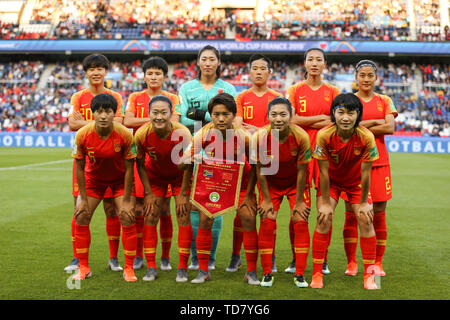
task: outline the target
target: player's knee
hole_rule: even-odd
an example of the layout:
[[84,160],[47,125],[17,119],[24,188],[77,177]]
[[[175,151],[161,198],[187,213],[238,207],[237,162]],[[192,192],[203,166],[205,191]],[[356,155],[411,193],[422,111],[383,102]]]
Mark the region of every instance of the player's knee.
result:
[[76,216],[76,224],[81,225],[86,225],[90,224],[91,219],[91,215],[89,213],[85,212],[82,212]]
[[184,227],[189,225],[190,223],[190,219],[189,215],[185,215],[181,217],[177,217],[177,222],[179,226]]
[[105,205],[104,203],[104,207],[105,215],[109,218],[115,218],[117,215],[116,207],[113,205]]
[[124,215],[126,214],[120,214],[119,217],[121,225],[126,226],[131,226],[134,222],[135,221],[134,216]]
[[256,216],[252,215],[250,212],[244,211],[239,211],[238,214],[241,221],[242,227],[246,230],[251,230],[255,229],[256,225]]
[[155,212],[153,212],[145,216],[144,223],[148,225],[155,225],[157,224],[159,219],[159,215]]
[[328,233],[332,225],[332,220],[330,219],[324,219],[324,220],[317,224],[317,231],[320,233]]

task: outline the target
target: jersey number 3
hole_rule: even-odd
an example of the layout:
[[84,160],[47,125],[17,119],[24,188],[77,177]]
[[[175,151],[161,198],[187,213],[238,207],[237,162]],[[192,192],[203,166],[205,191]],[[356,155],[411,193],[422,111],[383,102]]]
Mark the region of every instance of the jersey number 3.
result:
[[299,100],[299,112],[306,112],[306,100]]

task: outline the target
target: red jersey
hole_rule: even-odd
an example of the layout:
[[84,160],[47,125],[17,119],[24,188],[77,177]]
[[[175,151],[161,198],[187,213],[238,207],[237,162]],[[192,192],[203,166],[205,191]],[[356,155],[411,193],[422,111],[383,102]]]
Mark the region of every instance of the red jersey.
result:
[[243,118],[243,122],[257,127],[262,127],[268,124],[267,112],[268,110],[268,105],[275,97],[282,96],[282,94],[270,89],[260,97],[256,95],[251,88],[240,93],[236,96],[237,112],[236,116],[239,116]]
[[343,143],[337,133],[337,128],[334,123],[318,131],[316,145],[313,153],[313,157],[319,160],[329,160],[329,176],[330,182],[341,187],[349,187],[357,185],[361,183],[361,162],[373,162],[379,158],[376,146],[374,135],[366,128],[358,126],[349,141]]
[[[69,112],[69,117],[72,116],[73,112],[79,112],[83,117],[86,121],[94,120],[92,112],[90,105],[92,100],[94,96],[88,88],[87,88],[73,94],[71,98],[70,105],[71,103],[71,108]],[[123,117],[122,108],[123,102],[122,98],[120,94],[114,91],[107,89],[106,88],[104,93],[111,95],[116,99],[117,103],[117,109],[115,117]]]
[[73,148],[72,157],[76,159],[86,159],[85,174],[86,178],[92,179],[106,183],[116,182],[124,179],[125,170],[124,167],[124,160],[132,159],[136,157],[132,150],[133,136],[125,126],[114,122],[113,125],[113,130],[106,140],[100,138],[95,129],[95,123],[93,122],[83,127],[77,131]]
[[[397,111],[393,102],[388,96],[375,93],[370,101],[366,102],[360,98],[363,105],[363,113],[362,120],[366,120],[385,119],[385,116],[389,114],[393,114],[394,118],[398,115]],[[387,149],[385,143],[384,134],[379,135],[375,135],[375,140],[379,154],[380,158],[373,163],[373,166],[382,166],[389,165],[389,157]],[[355,94],[359,97],[358,93]]]
[[[263,152],[271,158],[271,163],[278,162],[278,172],[274,175],[266,175],[266,178],[269,184],[273,184],[284,188],[292,186],[296,186],[297,176],[297,165],[306,164],[311,161],[311,151],[309,138],[307,133],[301,128],[292,124],[290,126],[290,133],[283,143],[278,142],[278,152],[273,152],[271,134],[271,126],[269,125],[257,131],[252,138],[252,145],[258,149],[252,151],[252,161],[259,162],[259,155]],[[263,166],[269,166],[269,164]]]
[[[146,169],[150,179],[153,177],[166,180],[171,180],[179,177],[183,175],[183,171],[178,169],[178,164],[175,164],[172,160],[172,151],[174,147],[180,143],[186,147],[191,143],[191,135],[189,130],[182,124],[175,122],[171,122],[172,126],[172,129],[168,136],[164,139],[160,138],[154,131],[152,123],[145,124],[139,128],[135,134],[135,142],[137,149],[137,159],[146,159]],[[180,148],[179,158],[181,158],[183,154],[183,148]],[[147,153],[149,157],[145,157]]]
[[[203,150],[208,158],[216,158],[236,161],[244,163],[241,188],[241,192],[245,193],[251,168],[247,155],[249,150],[251,136],[247,131],[241,128],[237,128],[233,127],[233,135],[226,140],[223,139],[219,131],[213,131],[214,125],[211,121],[195,134],[193,138],[193,143],[190,152],[192,162],[195,154],[201,154]],[[216,139],[220,139],[220,141],[216,141]],[[231,156],[230,152],[234,152]]]
[[[132,93],[128,99],[127,106],[125,112],[130,112],[134,114],[136,118],[149,118],[149,103],[152,97],[148,96],[147,90],[143,90],[141,91]],[[180,102],[178,96],[174,94],[164,91],[161,91],[161,95],[168,97],[172,103],[172,113],[180,114],[175,111]],[[135,134],[138,128],[134,128],[133,130]]]
[[[313,90],[304,80],[298,83],[289,87],[286,93],[286,96],[291,103],[295,113],[296,114],[303,117],[308,117],[320,115],[330,115],[330,110],[332,102],[336,96],[340,94],[340,90],[336,87],[327,83],[323,83],[320,88]],[[303,129],[309,134],[312,150],[315,146],[317,133],[320,130],[304,126]]]

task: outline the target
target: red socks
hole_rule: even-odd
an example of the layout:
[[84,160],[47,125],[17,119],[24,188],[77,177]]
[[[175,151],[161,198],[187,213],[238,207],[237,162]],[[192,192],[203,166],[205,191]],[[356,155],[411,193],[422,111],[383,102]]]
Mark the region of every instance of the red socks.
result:
[[144,225],[143,232],[143,242],[144,252],[147,262],[148,267],[152,267],[156,269],[156,264],[155,260],[157,243],[158,240],[157,227],[156,225]]
[[345,211],[345,221],[343,231],[344,247],[346,254],[348,263],[352,262],[356,262],[356,253],[358,242],[358,224],[357,219],[355,213]]
[[243,233],[242,224],[240,219],[238,215],[236,214],[233,225],[233,247],[232,254],[234,254],[239,255],[242,247],[243,241]]
[[133,268],[133,263],[136,256],[137,238],[136,225],[134,224],[130,226],[123,226],[122,224],[122,244],[124,252],[125,262],[125,268]]
[[110,259],[116,257],[117,257],[120,240],[120,235],[121,229],[120,218],[117,216],[113,218],[109,217],[106,217],[106,232],[108,237],[110,254]]
[[261,259],[261,263],[263,270],[263,274],[271,273],[272,267],[272,257],[274,249],[274,244],[273,240],[274,240],[273,234],[275,233],[275,227],[276,221],[272,219],[266,218],[260,222],[260,226],[258,238],[258,243],[259,251]]
[[207,229],[199,228],[198,229],[196,240],[197,255],[199,263],[199,269],[208,272],[208,268],[209,256],[211,251],[212,241],[212,233],[211,229]]
[[75,224],[75,237],[76,255],[80,262],[80,266],[89,267],[89,250],[91,239],[89,225],[81,225]]
[[137,244],[136,255],[142,258],[143,258],[143,235],[144,221],[144,217],[142,216],[137,216],[135,217],[135,221],[137,236]]
[[73,215],[71,223],[71,236],[72,242],[73,254],[73,258],[77,257],[76,252],[75,234],[76,226],[76,222],[75,215]]
[[360,246],[363,260],[364,268],[364,274],[372,273],[375,270],[370,270],[370,267],[374,265],[375,264],[376,252],[376,236],[372,236],[374,237],[367,237],[369,238],[361,237],[360,238]]
[[328,249],[330,245],[331,241],[332,234],[332,230],[333,228],[331,224],[330,229],[328,233],[328,243],[325,255],[324,260],[327,261]]
[[187,271],[187,265],[190,253],[190,249],[191,247],[193,234],[192,225],[188,224],[190,225],[184,226],[179,226],[178,237],[178,244],[179,260],[179,264],[178,269],[182,268]]
[[386,247],[387,231],[385,216],[385,212],[378,212],[374,213],[374,227],[376,235],[376,261],[377,263],[381,263],[383,258]]
[[170,214],[166,216],[160,216],[160,231],[161,245],[162,249],[161,258],[169,258],[170,254],[171,242],[172,242],[173,230],[172,218]]
[[243,230],[243,242],[247,265],[247,272],[254,271],[258,270],[256,268],[258,256],[258,235],[256,230],[248,231]]
[[306,268],[310,245],[310,236],[308,226],[308,221],[297,221],[293,223],[295,238],[294,243],[295,259],[296,275],[303,275]]
[[313,275],[317,273],[323,274],[322,273],[323,263],[328,245],[328,241],[329,237],[328,233],[320,233],[316,231],[315,231],[313,235],[312,249],[313,267]]
[[294,228],[294,224],[292,220],[293,219],[290,219],[289,226],[289,236],[291,245],[292,255],[292,260],[294,260],[296,259],[294,246],[295,246],[294,242],[295,236]]

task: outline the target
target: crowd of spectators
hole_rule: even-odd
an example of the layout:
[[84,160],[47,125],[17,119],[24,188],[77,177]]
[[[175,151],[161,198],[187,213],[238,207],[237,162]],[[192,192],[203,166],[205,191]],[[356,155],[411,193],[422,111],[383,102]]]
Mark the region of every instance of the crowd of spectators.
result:
[[55,28],[51,33],[43,32],[25,32],[16,24],[1,23],[1,38],[6,39],[197,39],[225,39],[228,26],[231,35],[240,40],[272,40],[276,39],[295,40],[379,40],[408,41],[412,40],[410,16],[411,12],[415,13],[417,41],[450,41],[449,28],[441,29],[439,0],[411,0],[414,9],[408,8],[408,0],[353,0],[350,6],[348,1],[340,0],[321,1],[317,0],[267,0],[262,16],[257,16],[258,8],[250,10],[238,9],[231,10],[219,9],[212,9],[199,0],[157,0],[153,1],[137,0],[124,1],[114,0],[99,0],[95,1],[77,0],[41,0],[36,2],[30,23],[54,24]]
[[[0,131],[69,131],[67,124],[67,117],[70,106],[70,97],[75,92],[86,86],[84,74],[79,61],[72,62],[68,61],[57,63],[43,85],[38,83],[46,65],[39,61],[23,61],[19,62],[0,64]],[[415,132],[425,135],[436,135],[449,136],[450,109],[449,70],[448,64],[431,65],[379,64],[377,91],[386,94],[393,98],[399,114],[396,120],[396,131],[407,132]],[[124,103],[132,92],[145,88],[141,66],[141,59],[130,62],[113,61],[105,85],[117,91],[124,97]],[[295,76],[288,79],[296,82],[304,79],[304,67],[302,63],[290,64],[276,59],[273,64],[273,72],[269,82],[269,86],[284,93],[287,87],[293,83],[287,83],[287,72]],[[163,86],[165,90],[176,93],[182,84],[196,77],[195,61],[184,61],[172,65],[167,79]],[[234,84],[239,91],[249,87],[248,64],[241,62],[224,62],[222,68],[222,78]],[[341,74],[354,75],[354,66],[330,61],[328,68],[324,72],[324,80],[335,84]],[[411,80],[414,80],[417,72],[424,87],[417,96],[410,89]]]

